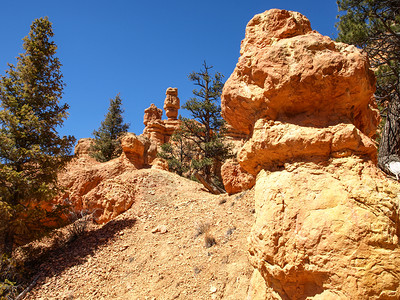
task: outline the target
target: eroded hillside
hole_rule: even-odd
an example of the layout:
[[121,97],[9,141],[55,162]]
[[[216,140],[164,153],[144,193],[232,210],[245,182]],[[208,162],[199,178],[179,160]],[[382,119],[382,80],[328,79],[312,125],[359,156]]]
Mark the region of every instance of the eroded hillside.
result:
[[[136,189],[136,200],[130,209],[105,225],[92,225],[88,233],[80,237],[66,249],[53,253],[50,259],[40,267],[40,277],[35,288],[29,294],[28,299],[215,299],[245,299],[248,292],[250,278],[253,270],[248,261],[247,248],[247,237],[254,220],[253,190],[231,196],[223,195],[215,196],[205,191],[201,185],[168,172],[159,170],[144,169],[132,171],[138,179]],[[207,248],[205,244],[205,233],[200,234],[206,224],[210,225],[208,235],[215,238],[216,244]]]

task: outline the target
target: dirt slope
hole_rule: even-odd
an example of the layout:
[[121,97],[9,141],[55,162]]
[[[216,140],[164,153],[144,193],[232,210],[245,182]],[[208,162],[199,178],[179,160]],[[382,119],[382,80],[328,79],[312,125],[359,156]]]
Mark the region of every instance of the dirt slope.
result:
[[[253,208],[253,190],[232,196],[224,195],[214,196],[205,191],[201,185],[168,172],[156,170],[139,170],[142,179],[138,184],[138,197],[132,208],[112,221],[101,226],[93,224],[90,231],[61,251],[53,254],[48,261],[39,267],[40,277],[35,287],[25,299],[245,299],[253,269],[248,262],[247,249],[247,237],[254,221]],[[215,238],[217,244],[207,248],[205,244],[205,234],[200,234],[201,224],[209,224],[209,235]]]

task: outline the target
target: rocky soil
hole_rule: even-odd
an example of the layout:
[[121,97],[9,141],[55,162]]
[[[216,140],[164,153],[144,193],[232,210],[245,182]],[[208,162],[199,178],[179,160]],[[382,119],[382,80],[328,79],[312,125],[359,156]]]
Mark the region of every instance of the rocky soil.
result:
[[[245,299],[248,293],[250,278],[254,268],[248,262],[247,237],[254,222],[254,194],[252,190],[231,196],[225,195],[211,195],[199,184],[165,171],[144,169],[135,171],[135,176],[141,179],[137,182],[135,202],[130,209],[113,220],[103,225],[91,224],[89,231],[64,248],[56,251],[37,270],[39,277],[35,286],[25,299]],[[213,237],[217,242],[211,246]]]

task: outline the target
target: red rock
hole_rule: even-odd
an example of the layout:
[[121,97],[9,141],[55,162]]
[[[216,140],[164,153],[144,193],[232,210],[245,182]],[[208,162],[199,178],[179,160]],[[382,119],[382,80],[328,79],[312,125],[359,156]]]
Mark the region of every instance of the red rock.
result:
[[161,145],[169,141],[170,138],[174,131],[180,126],[181,122],[180,120],[177,120],[178,112],[179,107],[180,109],[180,102],[178,96],[178,88],[168,88],[166,92],[166,98],[164,103],[164,107],[168,120],[161,120],[162,110],[158,108],[153,104],[145,110],[144,123],[146,127],[144,128],[143,135],[149,138],[150,140],[158,145]]
[[223,164],[221,168],[221,175],[223,179],[223,183],[226,191],[229,194],[234,194],[242,191],[247,190],[253,187],[255,183],[255,177],[244,170],[239,164],[239,163],[231,159]]
[[166,97],[164,103],[164,110],[166,111],[166,115],[168,118],[168,120],[176,120],[178,115],[178,111],[180,107],[180,101],[178,97],[178,89],[176,88],[171,88],[171,87],[167,89],[166,93]]
[[255,122],[261,118],[284,121],[296,117],[318,119],[318,124],[312,125],[322,127],[341,123],[352,123],[362,132],[371,138],[375,133],[379,114],[370,100],[375,90],[375,77],[370,69],[367,56],[355,47],[340,43],[336,43],[329,38],[311,30],[308,20],[298,13],[278,10],[270,10],[253,18],[247,25],[245,38],[241,46],[241,55],[234,71],[224,86],[222,97],[222,114],[225,120],[236,129],[248,134],[252,133]]

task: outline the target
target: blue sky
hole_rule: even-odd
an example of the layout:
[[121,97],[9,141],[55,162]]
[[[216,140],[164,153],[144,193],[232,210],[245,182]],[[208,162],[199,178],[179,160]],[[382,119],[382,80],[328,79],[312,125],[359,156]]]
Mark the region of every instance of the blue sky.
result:
[[0,74],[4,75],[8,63],[16,63],[15,57],[22,52],[22,38],[28,34],[32,21],[36,18],[48,16],[53,25],[54,39],[58,47],[57,55],[63,65],[62,71],[66,85],[62,101],[70,104],[69,117],[59,131],[61,135],[73,135],[78,139],[92,136],[93,129],[98,129],[108,109],[109,99],[120,93],[125,111],[123,119],[131,125],[129,131],[138,134],[142,134],[144,109],[153,103],[162,109],[166,88],[177,87],[181,104],[191,97],[194,86],[186,77],[190,72],[199,70],[204,60],[225,76],[225,80],[230,76],[239,58],[240,43],[244,36],[246,24],[256,14],[272,8],[277,8],[298,11],[310,19],[312,28],[325,35],[336,37],[336,30],[334,26],[338,12],[335,0],[274,0],[221,1],[217,0],[192,1],[156,0],[151,1],[121,0],[79,0],[62,1],[26,0],[17,1],[2,0],[0,12]]

